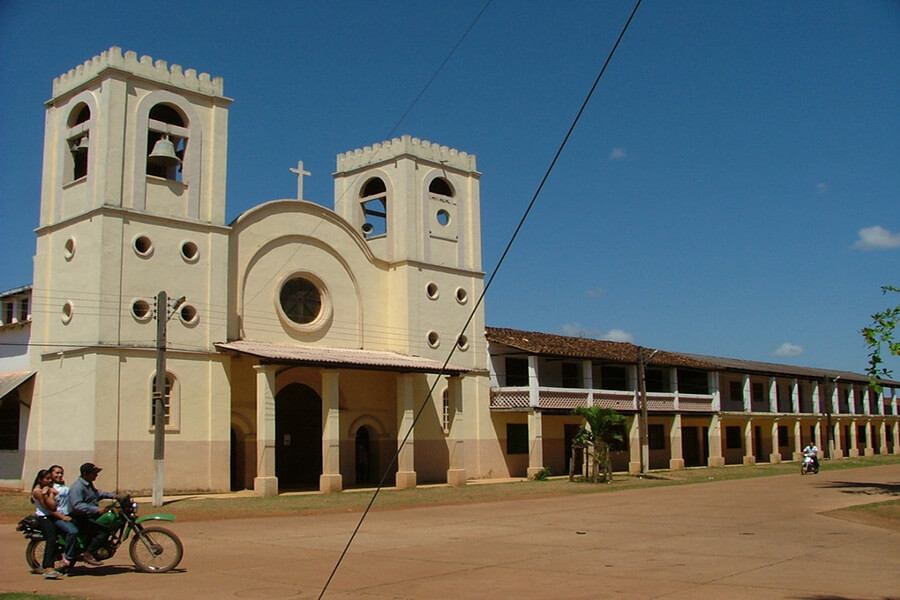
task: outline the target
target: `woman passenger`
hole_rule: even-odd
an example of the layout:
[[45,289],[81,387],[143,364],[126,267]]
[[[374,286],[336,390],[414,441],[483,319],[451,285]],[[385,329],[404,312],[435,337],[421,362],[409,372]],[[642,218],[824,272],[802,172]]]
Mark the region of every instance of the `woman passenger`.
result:
[[54,519],[54,524],[57,530],[58,530],[66,535],[66,540],[62,558],[63,563],[67,567],[71,566],[74,561],[75,551],[75,547],[77,540],[78,530],[69,513],[69,506],[68,501],[69,487],[65,485],[63,467],[59,465],[54,465],[49,468],[52,477],[54,489],[57,491],[56,502],[56,511],[61,515],[59,519]]
[[41,469],[37,474],[32,489],[31,501],[35,504],[35,514],[38,518],[41,530],[45,539],[45,549],[42,564],[44,579],[58,579],[63,575],[54,568],[55,552],[56,528],[53,521],[53,516],[58,514],[56,510],[56,497],[58,493],[53,487],[52,477],[49,470]]

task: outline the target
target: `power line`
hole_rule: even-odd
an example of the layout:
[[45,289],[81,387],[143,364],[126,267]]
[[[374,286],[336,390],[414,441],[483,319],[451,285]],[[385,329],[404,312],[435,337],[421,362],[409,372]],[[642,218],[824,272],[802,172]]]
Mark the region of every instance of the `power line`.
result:
[[[515,241],[534,205],[588,104],[614,54],[631,23],[642,1],[638,0],[635,5],[606,59],[554,156],[504,250],[460,332],[460,336],[471,323]],[[389,473],[398,459],[401,450],[406,444],[425,408],[432,399],[436,387],[440,379],[445,373],[448,365],[457,348],[454,344],[429,390],[427,395],[416,412],[414,418],[385,471],[378,485],[339,557],[318,598],[323,597],[354,540],[383,486]]]

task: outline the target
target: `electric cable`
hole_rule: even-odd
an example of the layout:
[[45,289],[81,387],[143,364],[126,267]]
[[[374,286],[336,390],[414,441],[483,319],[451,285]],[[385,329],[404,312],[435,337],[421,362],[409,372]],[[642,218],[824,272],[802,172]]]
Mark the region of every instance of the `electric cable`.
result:
[[[512,247],[534,205],[588,104],[619,45],[628,29],[642,1],[637,0],[636,3],[576,115],[530,201],[511,237],[460,331],[461,336],[473,319]],[[458,347],[455,343],[451,348],[427,395],[416,412],[412,422],[393,456],[372,496],[332,570],[319,595],[319,600],[323,597],[359,531],[393,467],[398,460],[400,452],[406,444],[425,408],[432,399],[436,386],[446,371],[451,359]]]

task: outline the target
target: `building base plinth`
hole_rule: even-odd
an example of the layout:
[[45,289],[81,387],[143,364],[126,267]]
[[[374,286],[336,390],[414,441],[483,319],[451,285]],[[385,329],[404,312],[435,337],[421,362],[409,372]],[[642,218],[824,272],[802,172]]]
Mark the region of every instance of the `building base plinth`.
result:
[[328,494],[329,493],[338,493],[342,491],[342,475],[338,474],[322,474],[320,477],[320,492]]
[[756,464],[756,458],[753,456],[744,456],[743,459],[743,464],[747,466],[751,466]]
[[447,472],[447,484],[456,487],[464,487],[467,483],[466,469],[449,469]]
[[416,475],[416,471],[397,471],[395,480],[397,489],[411,489],[417,487]]
[[630,461],[628,464],[628,472],[632,475],[636,475],[641,473],[641,463],[638,461]]
[[685,465],[685,461],[682,459],[669,459],[669,470],[677,470],[684,469]]
[[254,480],[254,491],[256,495],[266,497],[278,495],[278,477],[256,477]]
[[772,464],[776,464],[781,462],[782,458],[781,454],[779,453],[772,453],[769,458],[769,462]]
[[709,467],[725,467],[725,461],[724,457],[709,457],[707,462]]

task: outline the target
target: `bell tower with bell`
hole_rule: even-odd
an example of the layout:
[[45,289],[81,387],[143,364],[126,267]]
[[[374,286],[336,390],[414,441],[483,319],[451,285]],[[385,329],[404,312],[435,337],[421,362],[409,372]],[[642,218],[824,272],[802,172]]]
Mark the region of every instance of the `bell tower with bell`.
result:
[[[167,364],[167,391],[202,400],[220,392],[221,377],[209,375],[209,361],[218,361],[212,343],[226,338],[224,312],[227,296],[228,229],[225,225],[226,164],[229,98],[224,96],[224,80],[114,47],[56,78],[46,109],[40,220],[34,264],[34,306],[41,316],[32,326],[32,365],[39,373],[35,390],[36,410],[65,418],[41,418],[29,435],[41,449],[40,438],[66,440],[69,464],[92,460],[108,468],[132,459],[149,466],[150,454],[143,449],[152,427],[151,397],[159,317],[168,319],[168,347],[190,349],[205,360],[196,362],[171,352]],[[191,424],[173,397],[166,416],[167,442],[177,450],[179,442],[208,443],[209,439],[228,444],[228,424]],[[160,290],[172,298],[185,297],[179,307],[155,305]],[[117,480],[120,489],[148,489],[147,481]],[[211,478],[227,478],[228,464],[208,468]],[[209,482],[210,489],[227,488],[227,481]],[[193,381],[202,381],[203,388],[189,389]],[[51,458],[32,453],[40,464]],[[118,425],[108,418],[118,413]]]

